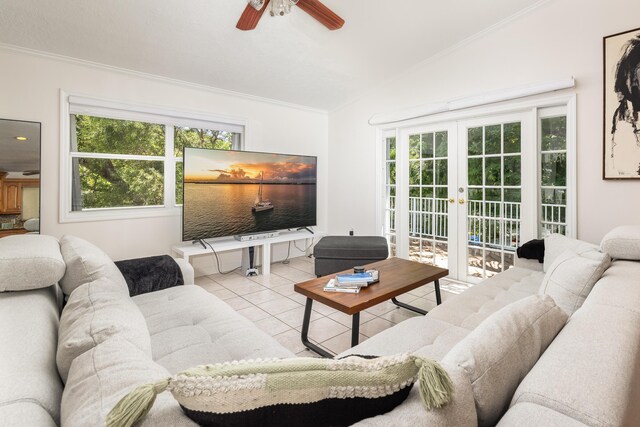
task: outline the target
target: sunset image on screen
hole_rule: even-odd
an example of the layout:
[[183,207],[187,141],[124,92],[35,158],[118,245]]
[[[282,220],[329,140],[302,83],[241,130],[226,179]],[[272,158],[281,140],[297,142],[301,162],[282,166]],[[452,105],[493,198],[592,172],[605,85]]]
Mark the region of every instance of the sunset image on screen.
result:
[[314,226],[316,225],[316,190],[317,166],[315,157],[307,156],[240,151],[185,148],[184,166],[183,240],[229,236]]
[[219,150],[198,150],[189,157],[189,162],[185,162],[185,182],[236,183],[257,183],[261,181],[263,173],[263,182],[271,184],[303,184],[315,183],[316,175],[316,169],[315,158],[298,156]]

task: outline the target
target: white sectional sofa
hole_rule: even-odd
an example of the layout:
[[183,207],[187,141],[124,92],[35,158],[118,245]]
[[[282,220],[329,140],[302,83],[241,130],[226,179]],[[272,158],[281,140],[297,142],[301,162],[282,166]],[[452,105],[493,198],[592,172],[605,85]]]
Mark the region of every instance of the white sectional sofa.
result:
[[[291,357],[295,356],[219,299],[193,283],[193,269],[178,259],[186,285],[131,297],[124,279],[110,259],[97,247],[67,235],[59,242],[51,236],[28,235],[0,238],[0,383],[0,426],[103,426],[105,416],[121,395],[139,383],[162,377],[199,364],[258,357]],[[143,425],[193,425],[170,396],[160,396],[152,413]],[[139,310],[138,316],[123,317],[123,309]],[[83,354],[73,354],[83,350],[87,340],[93,341]],[[64,291],[69,299],[63,311]],[[65,360],[71,354],[78,360]],[[82,247],[82,254],[73,251]]]
[[[101,425],[112,406],[134,386],[158,380],[195,365],[250,358],[287,357],[295,356],[216,297],[196,286],[182,286],[129,298],[126,286],[106,256],[96,247],[82,246],[85,253],[68,254],[69,238],[61,238],[62,252],[56,239],[46,236],[19,236],[0,239],[0,421],[2,425],[74,426]],[[608,426],[635,425],[640,418],[640,406],[635,405],[640,389],[640,226],[613,233],[601,246],[614,260],[579,307],[543,353],[535,365],[519,379],[516,391],[504,402],[500,426]],[[409,319],[373,337],[343,354],[388,355],[407,352],[446,361],[448,354],[487,319],[508,310],[512,305],[538,293],[555,259],[566,249],[579,253],[598,250],[592,245],[569,238],[548,238],[545,267],[536,261],[517,260],[517,266],[449,299],[423,317]],[[453,401],[436,420],[426,417],[415,386],[407,400],[391,412],[358,423],[367,426],[412,425],[477,425],[477,400],[470,386],[457,388]],[[170,393],[159,394],[154,407],[141,425],[194,426],[182,412]],[[127,320],[125,326],[100,323],[126,306],[144,321]],[[69,299],[60,321],[63,296],[58,280]],[[16,273],[15,267],[32,266],[28,272]],[[496,336],[485,336],[491,345]],[[25,248],[16,252],[16,244]]]

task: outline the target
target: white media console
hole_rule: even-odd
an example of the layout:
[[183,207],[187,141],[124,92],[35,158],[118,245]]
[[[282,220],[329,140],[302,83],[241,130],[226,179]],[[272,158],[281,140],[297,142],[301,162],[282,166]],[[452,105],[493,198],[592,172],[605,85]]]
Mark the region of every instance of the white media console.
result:
[[[299,231],[281,231],[277,237],[272,237],[253,240],[241,241],[237,240],[233,237],[213,239],[207,239],[206,242],[212,246],[216,253],[252,247],[260,247],[262,255],[262,275],[267,276],[270,274],[271,257],[271,245],[277,243],[287,242],[299,240],[305,240],[305,247],[309,246],[310,240],[315,238],[318,239],[327,234],[314,230],[314,235],[305,229]],[[205,249],[200,243],[183,242],[172,247],[173,253],[189,262],[191,257],[208,254],[212,254],[212,250],[207,244]]]

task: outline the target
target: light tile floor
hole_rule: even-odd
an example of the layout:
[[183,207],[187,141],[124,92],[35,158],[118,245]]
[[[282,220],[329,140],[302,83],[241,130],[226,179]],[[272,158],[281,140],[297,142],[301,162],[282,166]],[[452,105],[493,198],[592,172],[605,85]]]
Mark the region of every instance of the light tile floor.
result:
[[[255,323],[257,327],[270,334],[285,347],[298,355],[317,356],[301,343],[300,334],[306,298],[294,291],[293,287],[295,283],[315,278],[313,258],[299,257],[290,260],[288,264],[272,263],[270,276],[245,277],[238,271],[225,275],[218,274],[196,278],[196,284],[222,299],[239,313]],[[344,351],[350,347],[351,335],[351,316],[314,301],[309,333],[311,341],[336,354]],[[361,312],[360,342],[400,322],[419,315],[418,314],[396,306],[390,302],[386,302]],[[429,310],[436,306],[435,294],[433,284],[429,284],[400,296],[398,300]],[[460,293],[466,289],[467,285],[440,280],[443,301],[452,294]]]

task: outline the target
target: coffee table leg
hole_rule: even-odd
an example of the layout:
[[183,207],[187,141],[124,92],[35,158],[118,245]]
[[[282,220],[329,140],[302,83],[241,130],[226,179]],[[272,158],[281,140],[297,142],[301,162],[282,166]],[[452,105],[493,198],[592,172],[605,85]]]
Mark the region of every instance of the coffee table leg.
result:
[[305,309],[301,334],[301,340],[304,345],[309,349],[322,356],[326,358],[333,358],[332,354],[312,343],[308,339],[308,332],[309,330],[311,313],[313,301],[311,298],[307,298],[306,301]]
[[[390,299],[395,305],[420,314],[427,315],[428,311],[419,308],[399,301],[395,298]],[[436,298],[436,302],[438,306],[442,303],[441,296],[441,292],[440,287],[439,280],[435,280],[434,283]]]
[[392,302],[399,307],[404,308],[411,311],[424,315],[425,315],[429,312],[427,311],[419,308],[399,301],[395,298],[391,298]]
[[359,330],[360,316],[360,312],[353,314],[352,319],[352,332],[351,347],[358,345],[359,341]]

